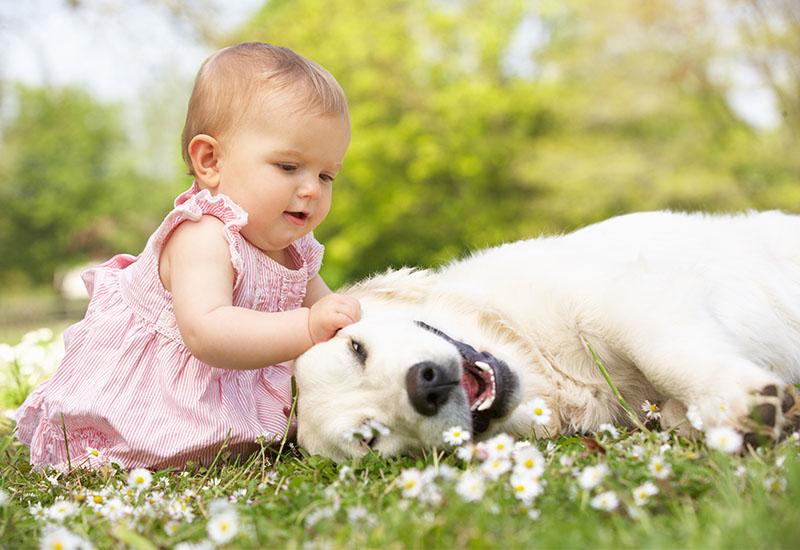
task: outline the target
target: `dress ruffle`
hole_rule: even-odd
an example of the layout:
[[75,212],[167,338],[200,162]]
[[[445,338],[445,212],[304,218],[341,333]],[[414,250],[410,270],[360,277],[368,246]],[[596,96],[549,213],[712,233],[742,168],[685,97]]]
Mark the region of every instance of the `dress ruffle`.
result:
[[167,217],[153,236],[152,246],[156,254],[160,254],[164,246],[174,230],[184,221],[199,221],[203,215],[211,215],[219,219],[223,224],[224,235],[228,243],[231,260],[237,277],[242,270],[242,258],[239,234],[242,227],[247,224],[248,214],[225,194],[212,195],[207,189],[201,190],[195,181],[190,189],[179,196],[175,202],[175,208]]

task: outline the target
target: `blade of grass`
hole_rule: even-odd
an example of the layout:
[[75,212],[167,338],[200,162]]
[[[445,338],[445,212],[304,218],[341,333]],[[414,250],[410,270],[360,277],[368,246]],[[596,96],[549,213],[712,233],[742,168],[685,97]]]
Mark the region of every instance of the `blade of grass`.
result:
[[582,334],[578,334],[582,343],[589,351],[595,363],[620,405],[627,413],[632,422],[640,429],[647,432],[650,432],[640,420],[630,405],[624,398],[614,383],[609,373],[588,341]]
[[287,424],[277,456],[273,465],[273,470],[276,469],[280,461],[284,447],[287,441],[289,432],[291,427],[295,412],[298,396],[295,377],[291,376],[292,403],[287,420]]

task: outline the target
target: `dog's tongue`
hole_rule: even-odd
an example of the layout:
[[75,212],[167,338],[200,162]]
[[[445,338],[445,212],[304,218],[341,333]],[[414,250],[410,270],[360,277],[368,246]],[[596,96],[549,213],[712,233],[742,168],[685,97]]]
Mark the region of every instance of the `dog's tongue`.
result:
[[469,369],[465,369],[461,379],[461,385],[465,390],[470,406],[478,397],[481,389],[481,385],[478,379],[471,373]]

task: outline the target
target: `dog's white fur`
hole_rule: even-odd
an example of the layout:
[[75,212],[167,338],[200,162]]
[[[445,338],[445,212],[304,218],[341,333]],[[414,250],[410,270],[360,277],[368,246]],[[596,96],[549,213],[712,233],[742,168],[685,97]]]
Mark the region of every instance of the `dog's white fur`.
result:
[[[442,444],[442,432],[457,423],[468,429],[470,420],[462,394],[431,417],[417,414],[406,395],[405,375],[409,367],[423,361],[460,365],[460,357],[454,345],[414,323],[420,320],[505,361],[519,378],[520,388],[513,400],[515,406],[540,396],[554,412],[547,426],[535,426],[520,406],[491,424],[483,438],[499,432],[545,435],[596,430],[604,422],[628,423],[628,419],[594,361],[586,344],[594,350],[626,400],[636,408],[646,400],[662,404],[668,425],[682,423],[687,406],[696,405],[706,425],[727,421],[746,432],[745,418],[756,401],[777,403],[777,431],[783,423],[778,398],[757,396],[769,384],[788,392],[786,384],[800,382],[800,217],[774,212],[727,216],[655,212],[620,216],[566,235],[516,242],[483,251],[436,271],[403,269],[371,278],[348,290],[362,302],[363,320],[341,330],[335,338],[313,348],[295,362],[299,393],[298,442],[310,451],[339,460],[365,453],[364,444],[342,436],[368,420],[377,420],[391,431],[374,442],[379,452],[390,455]],[[355,340],[367,354],[363,363],[351,346]]]

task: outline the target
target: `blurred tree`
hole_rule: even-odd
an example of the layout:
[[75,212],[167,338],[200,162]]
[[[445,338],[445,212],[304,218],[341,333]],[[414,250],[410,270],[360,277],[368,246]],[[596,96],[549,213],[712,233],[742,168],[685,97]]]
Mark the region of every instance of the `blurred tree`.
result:
[[4,206],[0,235],[0,280],[5,284],[50,284],[57,267],[88,259],[108,256],[119,249],[137,251],[142,241],[140,222],[142,215],[133,205],[138,196],[152,195],[147,181],[138,178],[116,162],[127,143],[115,108],[99,104],[84,92],[76,89],[39,89],[20,87],[17,94],[19,103],[16,115],[5,130],[3,163],[0,167],[0,203]]
[[795,141],[800,141],[800,3],[796,0],[729,0],[730,7],[738,10],[738,28],[743,48],[739,53],[759,75],[761,79],[775,94],[789,134]]
[[602,7],[582,1],[395,0],[377,3],[364,0],[269,1],[236,39],[264,40],[286,45],[323,64],[339,79],[350,98],[354,135],[344,172],[337,183],[333,211],[317,233],[327,245],[325,273],[334,284],[378,270],[389,264],[435,264],[468,250],[545,231],[568,229],[626,211],[660,208],[725,210],[767,206],[797,209],[800,204],[800,154],[781,138],[786,128],[771,133],[754,130],[733,111],[727,99],[730,83],[715,79],[713,68],[721,56],[720,21],[710,4],[660,0],[642,3],[611,0]]
[[513,0],[433,3],[422,0],[394,0],[390,2],[301,0],[290,2],[268,2],[236,39],[263,40],[285,45],[322,64],[338,78],[350,98],[354,137],[341,178],[336,183],[333,212],[317,232],[327,247],[325,274],[334,285],[394,264],[436,264],[469,250],[523,235],[531,199],[540,191],[534,183],[524,181],[516,171],[516,162],[532,141],[547,133],[555,98],[547,88],[535,86],[506,72],[503,66],[512,32],[524,17],[523,2]]
[[[327,246],[324,274],[333,287],[393,264],[435,265],[472,249],[540,233],[570,229],[617,213],[656,208],[723,210],[774,208],[800,211],[800,18],[797,0],[607,1],[601,6],[581,0],[269,0],[236,35],[224,40],[208,28],[208,10],[185,0],[160,0],[172,16],[221,45],[241,40],[262,40],[285,45],[324,65],[340,80],[350,99],[354,139],[336,188],[333,211],[316,234]],[[169,198],[187,182],[150,163],[156,142],[148,131],[164,117],[154,108],[132,148],[121,134],[116,112],[75,91],[22,90],[17,118],[6,128],[0,164],[0,199],[6,211],[0,218],[0,281],[23,280],[48,281],[54,265],[82,258],[138,249],[169,206]],[[752,72],[780,107],[777,127],[752,127],[731,102],[742,70]],[[171,92],[165,88],[150,95],[157,108]]]

